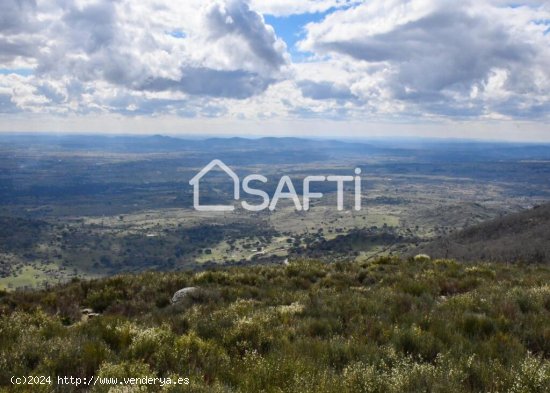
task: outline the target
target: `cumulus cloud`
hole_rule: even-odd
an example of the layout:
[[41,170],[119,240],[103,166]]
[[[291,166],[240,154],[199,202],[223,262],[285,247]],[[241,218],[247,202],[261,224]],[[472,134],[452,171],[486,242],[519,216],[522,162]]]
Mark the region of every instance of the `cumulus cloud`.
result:
[[[284,42],[278,38],[259,13],[253,11],[245,1],[225,0],[205,2],[197,0],[190,0],[185,7],[174,2],[143,1],[138,4],[129,0],[112,1],[108,0],[77,1],[51,0],[37,3],[32,0],[7,0],[2,3],[0,15],[0,67],[7,69],[25,66],[33,69],[34,75],[28,80],[32,96],[45,98],[56,104],[65,104],[68,108],[81,107],[91,97],[101,98],[107,90],[118,96],[136,93],[144,95],[145,90],[180,92],[190,96],[205,96],[241,99],[262,93],[271,84],[282,78],[288,67],[289,59]],[[110,110],[106,102],[96,102],[93,106],[97,109]],[[4,100],[3,109],[14,100]],[[45,108],[34,108],[41,112]]]
[[346,56],[356,61],[373,65],[373,72],[359,77],[355,83],[356,90],[364,79],[372,81],[381,71],[386,76],[375,83],[365,83],[370,86],[369,93],[374,89],[390,98],[417,107],[418,112],[455,116],[478,116],[496,111],[505,115],[516,116],[523,112],[532,114],[545,112],[537,109],[547,101],[550,91],[550,37],[544,31],[549,27],[540,21],[549,21],[549,11],[535,1],[530,7],[504,7],[494,2],[462,2],[458,4],[431,0],[390,1],[374,0],[350,9],[334,12],[319,23],[307,25],[307,36],[299,45],[304,50],[334,57]]
[[[61,115],[70,114],[113,113],[127,116],[166,114],[185,117],[227,117],[261,119],[305,117],[351,119],[393,119],[402,117],[487,118],[539,119],[548,117],[550,109],[550,6],[546,1],[526,0],[520,3],[504,0],[492,0],[455,2],[434,0],[186,0],[185,4],[159,0],[40,0],[5,0],[0,3],[0,109],[1,113],[36,112]],[[298,32],[303,38],[296,47],[303,52],[292,61],[285,44],[262,16],[266,14],[280,16],[320,13]]]
[[[286,63],[287,59],[284,54],[286,47],[284,43],[276,38],[273,29],[265,25],[263,17],[250,9],[246,2],[238,1],[232,1],[224,5],[216,3],[207,10],[205,17],[205,25],[208,26],[206,37],[222,43],[225,56],[229,57],[236,62],[242,55],[246,55],[244,61],[248,63],[255,63],[268,71],[276,71]],[[235,42],[232,38],[238,38],[240,42]],[[240,51],[237,49],[246,49]]]

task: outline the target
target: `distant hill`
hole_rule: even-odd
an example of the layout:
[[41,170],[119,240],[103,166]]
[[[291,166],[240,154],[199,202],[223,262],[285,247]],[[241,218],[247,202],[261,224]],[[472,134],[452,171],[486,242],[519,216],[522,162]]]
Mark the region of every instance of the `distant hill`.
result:
[[550,202],[528,210],[498,218],[469,227],[456,233],[421,245],[414,250],[414,254],[425,253],[435,258],[450,258],[460,260],[472,260],[506,262],[550,263]]
[[402,218],[401,222],[404,227],[413,227],[419,224],[424,228],[431,228],[438,227],[446,232],[441,232],[442,235],[465,228],[493,219],[503,212],[495,207],[488,206],[473,202],[466,202],[458,204],[439,204],[427,207],[420,207],[412,212],[409,217]]
[[[382,140],[340,140],[332,139],[285,137],[262,137],[256,138],[234,137],[192,137],[186,134],[180,137],[160,135],[59,134],[55,133],[0,133],[0,144],[3,148],[18,149],[38,148],[42,151],[73,151],[129,153],[156,153],[202,151],[206,149],[211,153],[243,151],[292,152],[308,152],[325,153],[319,159],[340,158],[342,153],[353,153],[358,155],[404,157],[408,159],[415,157],[418,163],[428,164],[441,161],[457,163],[474,162],[497,162],[501,160],[526,161],[533,164],[547,163],[550,158],[550,144],[538,144],[470,141],[437,140],[417,139],[402,141],[392,139]],[[402,165],[398,160],[394,165]]]

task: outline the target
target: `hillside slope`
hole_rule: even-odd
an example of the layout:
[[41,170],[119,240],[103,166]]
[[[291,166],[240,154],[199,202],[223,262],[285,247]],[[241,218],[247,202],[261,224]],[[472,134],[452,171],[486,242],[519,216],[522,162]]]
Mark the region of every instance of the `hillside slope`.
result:
[[550,263],[550,202],[525,211],[494,219],[465,229],[456,233],[421,245],[412,252],[413,254],[424,253],[436,258],[451,258],[464,261],[524,262],[531,263]]
[[[369,263],[335,263],[301,262],[283,266],[235,268],[197,273],[149,273],[120,276],[93,281],[76,281],[53,289],[29,292],[0,293],[0,392],[53,391],[58,376],[117,378],[136,377],[189,378],[190,385],[144,385],[140,391],[155,392],[298,392],[345,393],[378,392],[548,392],[550,379],[550,268],[543,265],[461,264],[446,260],[405,260],[382,258]],[[10,377],[25,375],[52,376],[52,386],[10,386]],[[138,391],[138,387],[98,385],[91,387],[57,386],[61,392],[84,391],[101,392]],[[174,292],[185,287],[195,287],[179,304],[169,304]]]

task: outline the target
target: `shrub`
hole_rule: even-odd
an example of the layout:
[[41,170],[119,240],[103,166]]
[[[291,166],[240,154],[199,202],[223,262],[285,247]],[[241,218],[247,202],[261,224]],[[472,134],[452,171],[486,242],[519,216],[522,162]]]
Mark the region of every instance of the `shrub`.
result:
[[[164,392],[257,392],[300,393],[411,392],[547,392],[550,375],[550,309],[550,268],[492,264],[468,265],[446,260],[416,262],[384,257],[373,262],[330,264],[303,261],[286,266],[263,266],[229,269],[206,273],[176,272],[119,276],[107,280],[77,281],[41,291],[22,291],[4,294],[0,299],[0,391],[27,392],[26,386],[18,390],[8,382],[11,375],[136,376],[182,376],[191,378],[191,386],[165,387]],[[175,290],[200,282],[204,296],[183,304],[159,308],[158,299],[167,299]],[[62,323],[68,314],[60,309],[74,310],[91,305],[105,312],[95,319]],[[93,391],[121,391],[116,388],[98,387]],[[156,391],[160,388],[135,387],[140,391]]]
[[468,313],[463,317],[462,324],[462,328],[465,333],[470,337],[486,337],[490,335],[495,332],[496,328],[494,321],[485,315],[481,314],[476,314]]
[[510,392],[515,393],[547,393],[550,386],[550,362],[528,355],[514,371],[514,377]]
[[396,349],[402,351],[403,353],[421,361],[433,362],[441,351],[442,347],[440,342],[428,332],[424,331],[417,326],[413,326],[405,329],[398,329],[394,340]]

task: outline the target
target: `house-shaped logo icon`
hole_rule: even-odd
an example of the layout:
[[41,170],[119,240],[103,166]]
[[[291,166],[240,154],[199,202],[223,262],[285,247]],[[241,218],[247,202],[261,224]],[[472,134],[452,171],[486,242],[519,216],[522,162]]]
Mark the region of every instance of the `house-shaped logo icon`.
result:
[[239,199],[240,181],[236,173],[220,160],[214,159],[208,164],[188,182],[193,186],[193,204],[195,209],[199,211],[234,211],[234,205],[200,205],[199,198],[200,193],[199,188],[200,180],[210,171],[215,167],[218,167],[226,173],[233,181],[234,197],[235,201]]

